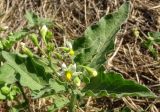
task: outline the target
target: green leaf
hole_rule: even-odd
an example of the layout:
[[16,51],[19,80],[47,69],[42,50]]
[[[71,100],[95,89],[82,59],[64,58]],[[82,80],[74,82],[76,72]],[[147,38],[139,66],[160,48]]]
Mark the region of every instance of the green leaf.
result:
[[28,21],[28,25],[31,27],[35,26],[36,25],[38,16],[31,12],[27,11],[26,12],[25,17]]
[[155,97],[157,96],[153,93],[146,87],[142,85],[138,84],[133,81],[129,80],[125,80],[121,75],[115,72],[112,72],[104,73],[101,71],[97,77],[92,78],[90,84],[87,85],[84,89],[87,95],[98,96],[111,96],[121,98],[119,97],[128,96],[132,96],[149,97]]
[[[32,63],[33,61],[34,65],[41,66],[44,70],[45,73],[53,73],[53,70],[49,67],[49,63],[47,59],[45,61],[45,58],[41,58],[36,57],[32,58]],[[37,69],[38,69],[38,68],[37,67]]]
[[39,91],[33,91],[32,96],[31,94],[33,100],[34,99],[42,98],[50,96],[54,94],[53,90],[49,87],[46,87],[44,88]]
[[19,112],[19,110],[17,108],[11,107],[12,108],[8,111],[11,112]]
[[3,49],[10,49],[15,43],[21,39],[23,39],[27,33],[26,31],[18,31],[20,32],[16,32],[8,36],[7,39],[3,40],[2,39]]
[[51,26],[52,24],[50,20],[38,17],[37,15],[32,12],[26,11],[25,17],[28,21],[28,27],[40,26],[44,25]]
[[1,83],[5,84],[3,83],[11,84],[15,82],[16,82],[15,74],[15,70],[9,65],[6,63],[4,65],[0,67],[0,85]]
[[5,100],[6,98],[6,96],[1,93],[1,90],[0,93],[0,100]]
[[48,86],[47,84],[46,86],[47,87],[45,87],[39,91],[38,92],[34,92],[32,95],[33,99],[35,99],[45,97],[52,96],[54,94],[55,96],[55,94],[64,92],[66,90],[65,87],[66,86],[65,83],[63,83],[59,81],[54,79],[50,79],[49,82]]
[[148,35],[157,39],[160,39],[160,32],[148,32]]
[[50,78],[52,78],[51,74],[49,74],[54,72],[46,65],[48,64],[43,63],[40,59],[35,57],[33,58],[28,57],[27,59],[26,57],[26,62],[24,63],[26,67],[28,72],[30,73],[29,75],[35,80],[41,84],[44,85],[48,84]]
[[53,96],[54,100],[54,104],[53,105],[49,107],[48,111],[51,112],[55,111],[62,108],[70,102],[69,99],[64,96],[59,96],[55,95],[57,96]]
[[20,74],[19,80],[22,85],[25,86],[26,86],[33,90],[39,90],[44,87],[43,86],[41,83],[41,80],[40,82],[38,77],[34,77],[34,78],[32,77],[37,75],[33,73],[29,73],[27,70],[26,66],[22,63],[16,63],[16,56],[17,56],[16,54],[12,54],[5,51],[2,51],[2,55],[5,60],[7,61],[8,65],[10,65],[13,69],[14,67],[14,70]]
[[156,60],[158,56],[158,50],[156,48],[160,43],[160,32],[148,32],[148,35],[147,40],[145,40],[142,44],[142,46],[146,48],[146,50],[147,48],[149,52]]
[[117,12],[110,14],[107,15],[101,18],[99,22],[87,28],[85,32],[83,37],[79,38],[73,42],[73,48],[76,52],[76,54],[75,61],[78,62],[83,65],[89,65],[94,68],[98,69],[106,60],[105,55],[109,54],[114,48],[114,41],[116,33],[118,32],[123,22],[125,22],[128,17],[130,6],[130,2],[125,2],[119,9]]
[[59,83],[55,80],[54,79],[50,79],[49,84],[53,90],[57,93],[64,91],[65,91],[65,89],[64,85],[63,85]]
[[63,107],[68,103],[69,103],[69,99],[63,96],[62,97],[56,98],[54,103],[56,108],[60,108],[59,109]]
[[151,37],[148,39],[152,38],[152,41],[156,44],[160,44],[160,32],[148,32],[148,36]]
[[0,41],[0,50],[4,49],[3,48],[3,45],[1,39]]

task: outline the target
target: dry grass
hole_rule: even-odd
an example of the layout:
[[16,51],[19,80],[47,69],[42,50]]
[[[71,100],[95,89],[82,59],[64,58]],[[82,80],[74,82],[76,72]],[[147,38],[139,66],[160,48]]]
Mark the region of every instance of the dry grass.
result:
[[[123,2],[123,0],[0,0],[0,26],[2,27],[7,26],[8,28],[0,37],[5,37],[8,33],[12,31],[16,31],[24,27],[26,24],[24,17],[26,10],[30,10],[33,11],[41,17],[49,18],[55,23],[55,27],[54,31],[57,38],[64,38],[62,37],[70,38],[74,38],[81,35],[86,28],[86,27],[95,22],[104,15],[117,9]],[[129,19],[127,23],[123,25],[122,30],[117,36],[118,38],[116,42],[117,44],[117,49],[113,56],[111,56],[109,65],[107,67],[109,69],[117,71],[123,74],[124,77],[133,80],[137,81],[138,83],[147,85],[148,87],[158,95],[160,94],[160,58],[156,60],[152,58],[146,50],[141,48],[141,44],[146,38],[147,32],[152,31],[160,31],[160,0],[132,0],[132,11]],[[127,97],[113,102],[109,100],[105,97],[100,99],[90,99],[87,105],[87,111],[91,111],[93,107],[97,107],[100,110],[107,107],[110,108],[119,108],[126,105],[135,111],[139,112],[142,108],[148,112],[159,112],[160,108],[160,101],[157,99],[140,99]],[[132,31],[135,27],[139,29],[141,38],[135,38]],[[40,106],[39,110],[35,110],[35,107],[33,107],[33,111],[40,112],[44,106]],[[0,107],[0,111],[5,108],[5,103],[3,108],[3,106],[1,103]],[[34,102],[31,103],[34,104]]]

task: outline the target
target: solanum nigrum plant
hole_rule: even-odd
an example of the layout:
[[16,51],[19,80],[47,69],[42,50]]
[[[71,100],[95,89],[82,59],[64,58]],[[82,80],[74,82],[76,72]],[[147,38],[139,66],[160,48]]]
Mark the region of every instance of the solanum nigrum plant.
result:
[[[130,2],[125,2],[116,12],[108,14],[103,17],[95,24],[88,27],[84,33],[84,35],[74,40],[64,39],[63,44],[58,46],[56,39],[54,38],[54,34],[50,28],[51,23],[46,19],[39,18],[39,17],[32,13],[27,12],[26,17],[28,21],[28,26],[20,31],[10,34],[6,39],[1,39],[0,44],[1,54],[0,81],[0,85],[1,90],[0,95],[0,99],[7,100],[8,96],[16,87],[16,91],[10,100],[14,100],[16,98],[16,94],[22,94],[27,105],[28,110],[32,111],[28,100],[28,96],[25,90],[29,89],[31,98],[34,99],[49,98],[53,99],[52,104],[48,107],[48,111],[55,111],[61,109],[65,107],[71,112],[75,112],[80,105],[81,101],[85,98],[89,96],[98,97],[106,96],[110,97],[119,98],[126,96],[154,97],[156,96],[148,88],[133,81],[129,80],[125,80],[120,74],[113,71],[106,71],[103,66],[106,61],[106,55],[110,54],[114,49],[114,42],[116,33],[119,31],[121,26],[126,20],[130,11]],[[34,47],[28,46],[27,42],[22,41],[24,38],[31,41]],[[21,47],[17,50],[14,50],[13,45],[17,43],[18,42]]]

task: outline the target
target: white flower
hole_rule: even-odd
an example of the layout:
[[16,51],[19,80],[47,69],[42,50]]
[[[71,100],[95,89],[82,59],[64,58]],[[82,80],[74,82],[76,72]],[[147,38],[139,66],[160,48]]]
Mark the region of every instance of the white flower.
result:
[[62,69],[66,69],[67,67],[65,63],[62,63],[62,67],[61,65]]
[[71,42],[67,41],[65,43],[66,47],[70,48],[71,49],[72,49],[72,45]]
[[65,63],[62,63],[61,68],[63,69],[59,72],[59,76],[63,76],[64,77],[68,80],[71,81],[71,79],[73,79],[82,73],[83,72],[77,72],[76,69],[77,69],[76,64],[71,64],[67,67]]

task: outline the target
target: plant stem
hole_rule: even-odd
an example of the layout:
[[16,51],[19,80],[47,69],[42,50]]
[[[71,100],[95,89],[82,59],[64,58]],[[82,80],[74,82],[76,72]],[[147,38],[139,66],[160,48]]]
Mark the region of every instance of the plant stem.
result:
[[27,98],[22,86],[18,81],[17,84],[17,85],[22,93],[22,95],[25,101],[26,106],[27,104],[28,110],[30,112],[32,112],[31,109],[29,102],[29,100]]
[[58,74],[54,67],[53,66],[52,60],[50,55],[48,55],[48,58],[47,56],[49,63],[49,65],[55,74],[58,75]]
[[73,91],[72,93],[71,100],[69,107],[69,112],[75,112],[75,108],[76,98],[76,93],[75,95]]

